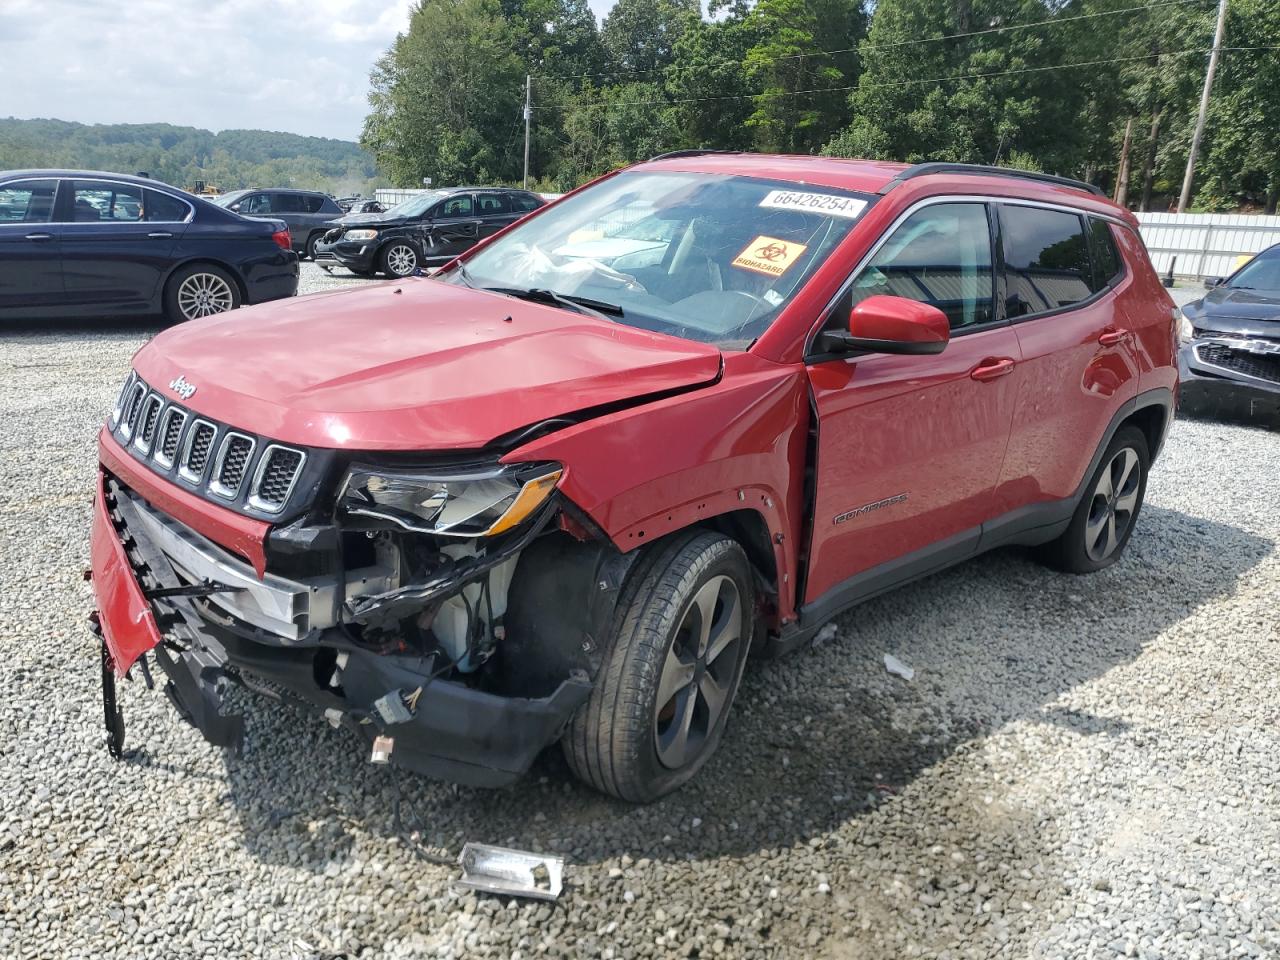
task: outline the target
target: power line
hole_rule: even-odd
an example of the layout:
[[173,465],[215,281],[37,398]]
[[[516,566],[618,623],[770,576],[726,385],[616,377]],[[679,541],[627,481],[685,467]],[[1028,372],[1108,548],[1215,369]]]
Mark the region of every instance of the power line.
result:
[[[932,43],[1021,30],[1033,29],[1178,5],[1202,4],[1204,0],[1159,0],[1150,4],[1026,23],[1000,26],[962,33],[875,44],[863,42],[859,46],[758,58],[767,62],[809,58],[876,49],[888,49],[924,43]],[[533,75],[534,80],[571,80],[598,77],[635,76],[663,72],[666,67],[637,70],[616,70],[567,75]],[[728,60],[710,65],[716,67],[741,63],[735,60]]]
[[[990,78],[1147,60],[1151,59],[1151,53],[1139,56],[1103,59],[1074,63],[992,72],[962,74],[945,77],[896,81],[864,85],[858,84],[779,92],[783,96],[798,96],[807,94],[840,92],[861,89],[871,90],[925,84],[937,84],[961,80]],[[562,109],[587,109],[642,105],[664,106],[697,102],[751,100],[764,95],[763,93],[686,98],[659,101],[649,100],[620,101],[613,103],[605,101],[583,104],[547,104],[548,108]],[[1163,52],[1158,56],[1180,56],[1210,53],[1211,49],[1196,49]],[[1239,51],[1280,50],[1280,45],[1221,48],[1222,51]]]

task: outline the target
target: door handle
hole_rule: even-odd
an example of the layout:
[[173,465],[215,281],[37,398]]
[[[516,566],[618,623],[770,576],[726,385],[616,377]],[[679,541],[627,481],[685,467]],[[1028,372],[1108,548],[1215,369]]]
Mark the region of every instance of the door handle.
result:
[[970,371],[970,376],[973,380],[983,382],[994,380],[1009,374],[1013,371],[1016,362],[1011,358],[986,358]]
[[1131,340],[1131,333],[1126,330],[1107,330],[1102,333],[1098,339],[1099,344],[1106,346],[1114,346],[1126,343]]
[[148,233],[148,237],[156,239],[163,238],[172,238],[173,234],[171,232],[161,231]]
[[34,232],[26,235],[25,239],[33,241],[45,241],[52,240],[54,236],[50,233],[44,232]]

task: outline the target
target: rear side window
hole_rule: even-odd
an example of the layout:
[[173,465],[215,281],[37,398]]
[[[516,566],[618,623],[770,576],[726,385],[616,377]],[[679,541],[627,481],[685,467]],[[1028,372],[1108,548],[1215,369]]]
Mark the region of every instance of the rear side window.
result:
[[1115,245],[1112,229],[1106,221],[1089,218],[1089,228],[1090,250],[1093,267],[1093,291],[1097,292],[1109,286],[1121,277],[1123,273],[1122,263]]
[[853,282],[851,307],[874,295],[895,296],[931,304],[946,314],[953,331],[990,322],[993,318],[993,277],[990,229],[984,204],[970,203],[936,203],[915,212],[893,231]]
[[491,216],[504,215],[510,213],[510,207],[505,195],[497,194],[480,194],[478,198],[479,216]]
[[97,181],[76,181],[74,187],[73,213],[72,218],[74,222],[138,222],[143,220],[143,188],[136,186]]
[[0,186],[0,223],[34,223],[47,222],[51,219],[57,182],[53,180],[34,180],[7,184]]
[[189,214],[189,208],[184,202],[158,191],[147,189],[144,193],[144,220],[151,222],[183,222]]
[[1056,310],[1088,299],[1093,293],[1088,244],[1082,219],[1079,215],[1054,210],[1008,205],[1001,208],[1002,239],[1007,281],[1007,302],[1009,317],[1016,318]]
[[302,213],[307,212],[306,198],[298,194],[286,193],[280,193],[272,196],[272,213]]

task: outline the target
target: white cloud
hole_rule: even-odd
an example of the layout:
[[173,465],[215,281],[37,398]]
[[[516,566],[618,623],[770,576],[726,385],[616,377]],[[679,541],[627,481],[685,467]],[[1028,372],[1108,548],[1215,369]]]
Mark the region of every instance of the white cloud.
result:
[[375,60],[407,26],[412,0],[0,0],[0,61],[5,67],[0,89],[0,116],[48,117],[85,122],[166,122],[212,129],[259,128],[356,140],[367,109],[368,75]]

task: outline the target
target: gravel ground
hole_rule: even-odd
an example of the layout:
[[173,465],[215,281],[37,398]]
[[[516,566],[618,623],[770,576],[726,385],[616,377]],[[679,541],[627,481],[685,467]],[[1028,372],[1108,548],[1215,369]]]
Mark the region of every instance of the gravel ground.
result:
[[[694,784],[664,802],[636,810],[574,784],[557,754],[543,759],[525,783],[501,792],[468,791],[404,775],[404,789],[427,825],[422,841],[434,853],[454,855],[466,838],[567,854],[570,887],[557,905],[500,901],[450,889],[457,870],[417,856],[393,828],[391,773],[368,765],[355,738],[314,718],[247,694],[247,755],[229,758],[179,722],[163,697],[131,682],[121,687],[131,753],[115,764],[102,747],[97,654],[83,623],[93,601],[85,582],[94,435],[137,347],[156,327],[49,325],[0,332],[0,522],[6,553],[0,597],[0,957],[182,958],[787,956],[800,958],[995,957],[1254,957],[1280,955],[1280,779],[1279,504],[1277,436],[1258,429],[1180,421],[1150,483],[1147,505],[1124,562],[1091,578],[1051,574],[1019,551],[1002,551],[855,609],[820,646],[750,671],[721,750]],[[885,672],[887,651],[916,670],[910,683]],[[316,277],[306,264],[309,289],[356,282]]]

